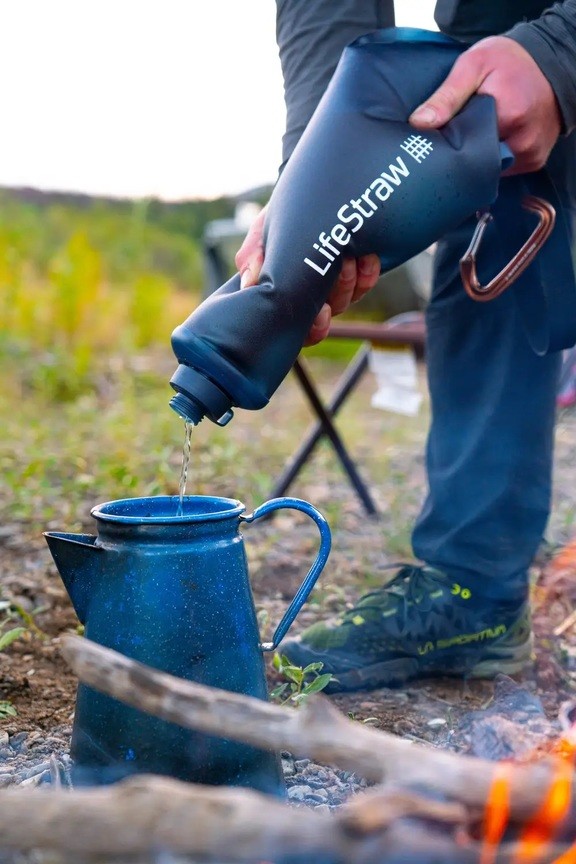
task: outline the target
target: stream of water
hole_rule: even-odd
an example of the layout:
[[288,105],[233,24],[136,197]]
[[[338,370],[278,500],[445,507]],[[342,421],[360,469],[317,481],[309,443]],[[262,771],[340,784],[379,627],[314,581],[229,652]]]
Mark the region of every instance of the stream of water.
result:
[[183,448],[182,463],[179,486],[179,500],[177,513],[178,517],[183,515],[183,507],[186,490],[190,460],[191,448],[191,435],[194,424],[187,421],[185,423],[185,435]]

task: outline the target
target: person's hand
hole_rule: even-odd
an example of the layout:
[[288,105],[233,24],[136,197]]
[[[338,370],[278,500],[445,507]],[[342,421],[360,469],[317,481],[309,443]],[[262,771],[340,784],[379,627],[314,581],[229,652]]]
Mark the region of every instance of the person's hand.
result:
[[[323,340],[328,334],[332,317],[345,311],[350,305],[363,297],[376,283],[380,274],[380,262],[377,255],[371,254],[358,259],[344,258],[339,277],[331,291],[327,301],[323,306],[315,320],[306,340],[306,345],[313,345]],[[264,259],[264,245],[263,236],[266,208],[264,208],[254,220],[242,245],[235,256],[235,264],[241,275],[241,287],[245,288],[257,284]]]
[[496,36],[481,40],[463,53],[457,60],[444,82],[409,118],[411,124],[421,130],[441,127],[458,112],[474,93],[488,94],[495,98],[500,139],[507,144],[515,157],[515,163],[505,174],[524,173],[537,170],[543,166],[561,131],[562,123],[559,107],[551,85],[532,57],[520,44],[505,36]]

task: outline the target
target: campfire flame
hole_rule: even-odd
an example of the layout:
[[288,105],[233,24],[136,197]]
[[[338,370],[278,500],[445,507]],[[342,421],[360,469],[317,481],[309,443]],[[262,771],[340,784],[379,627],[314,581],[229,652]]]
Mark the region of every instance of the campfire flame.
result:
[[485,806],[482,832],[483,842],[480,858],[480,864],[492,864],[496,859],[497,849],[503,838],[509,820],[510,808],[510,763],[501,762],[496,764],[492,782]]
[[[558,829],[569,813],[571,804],[574,766],[576,755],[576,723],[573,718],[574,705],[571,710],[567,710],[563,721],[568,730],[545,751],[536,750],[524,758],[528,761],[536,761],[543,758],[552,759],[554,766],[554,774],[551,782],[538,809],[524,825],[519,838],[513,864],[533,864],[542,859],[547,847],[554,839]],[[512,763],[503,761],[496,764],[491,786],[484,810],[482,828],[482,847],[480,864],[494,864],[498,849],[509,823],[510,809],[510,776]],[[576,864],[576,840],[567,850],[549,864]]]

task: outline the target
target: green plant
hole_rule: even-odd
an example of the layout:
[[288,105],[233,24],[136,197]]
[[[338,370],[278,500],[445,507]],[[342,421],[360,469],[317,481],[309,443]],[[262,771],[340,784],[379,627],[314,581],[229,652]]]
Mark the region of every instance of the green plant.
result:
[[2,634],[0,636],[0,651],[25,632],[30,632],[41,639],[45,639],[46,635],[38,625],[34,617],[48,607],[39,607],[29,612],[13,599],[0,600],[0,612],[4,613],[4,617],[0,619],[0,631],[9,621],[14,621],[19,622],[19,626],[11,630],[3,635],[7,636],[17,630],[23,631],[13,636],[4,646]]
[[282,704],[288,704],[301,705],[310,695],[324,690],[335,677],[330,673],[320,674],[324,663],[318,662],[310,664],[303,668],[293,665],[286,656],[275,653],[273,659],[273,665],[276,670],[287,679],[272,690],[270,698],[277,699]]
[[[14,642],[30,631],[41,637],[45,635],[38,626],[33,617],[34,613],[30,613],[23,609],[20,605],[9,599],[0,600],[0,652],[4,651]],[[10,717],[17,716],[17,711],[9,700],[0,700],[0,720]],[[13,620],[22,620],[27,626],[18,626],[3,630]]]
[[[26,631],[26,627],[15,627],[0,634],[0,653],[15,641],[23,635]],[[0,720],[10,717],[17,716],[17,711],[9,700],[0,700]],[[5,617],[4,622],[0,622],[0,627],[9,619]],[[4,604],[3,601],[0,605],[0,610]]]
[[0,599],[0,651],[4,650],[27,631],[27,627],[21,626],[14,627],[5,631],[4,629],[8,623],[14,621],[15,617],[19,617],[26,623],[20,613],[22,608],[9,599]]
[[0,720],[4,719],[8,717],[12,717],[17,716],[17,712],[13,705],[9,701],[5,700],[0,700]]
[[368,726],[374,726],[378,727],[380,725],[380,721],[378,717],[371,716],[364,718],[358,717],[354,711],[348,711],[347,715],[350,720],[361,723]]
[[26,631],[26,627],[17,627],[9,630],[1,634],[0,635],[0,651],[4,650],[11,644],[23,635]]

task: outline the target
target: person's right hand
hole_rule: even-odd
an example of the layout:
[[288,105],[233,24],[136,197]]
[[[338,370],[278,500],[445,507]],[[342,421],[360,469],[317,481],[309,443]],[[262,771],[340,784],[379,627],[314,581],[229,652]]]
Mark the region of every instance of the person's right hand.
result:
[[492,36],[477,42],[460,55],[443,83],[409,118],[411,124],[421,130],[440,128],[456,114],[474,93],[491,95],[495,101],[500,140],[506,142],[515,157],[515,163],[505,174],[515,174],[536,171],[544,165],[563,128],[560,109],[551,85],[531,55],[518,43],[506,36]]
[[[371,254],[357,259],[345,258],[338,278],[330,293],[327,301],[323,306],[315,320],[306,340],[305,345],[313,345],[323,340],[329,333],[332,316],[342,314],[352,303],[361,299],[376,283],[380,274],[380,261],[377,255]],[[257,284],[264,259],[264,244],[263,237],[266,209],[265,207],[255,219],[242,245],[235,256],[235,264],[241,276],[241,287],[245,288]]]

